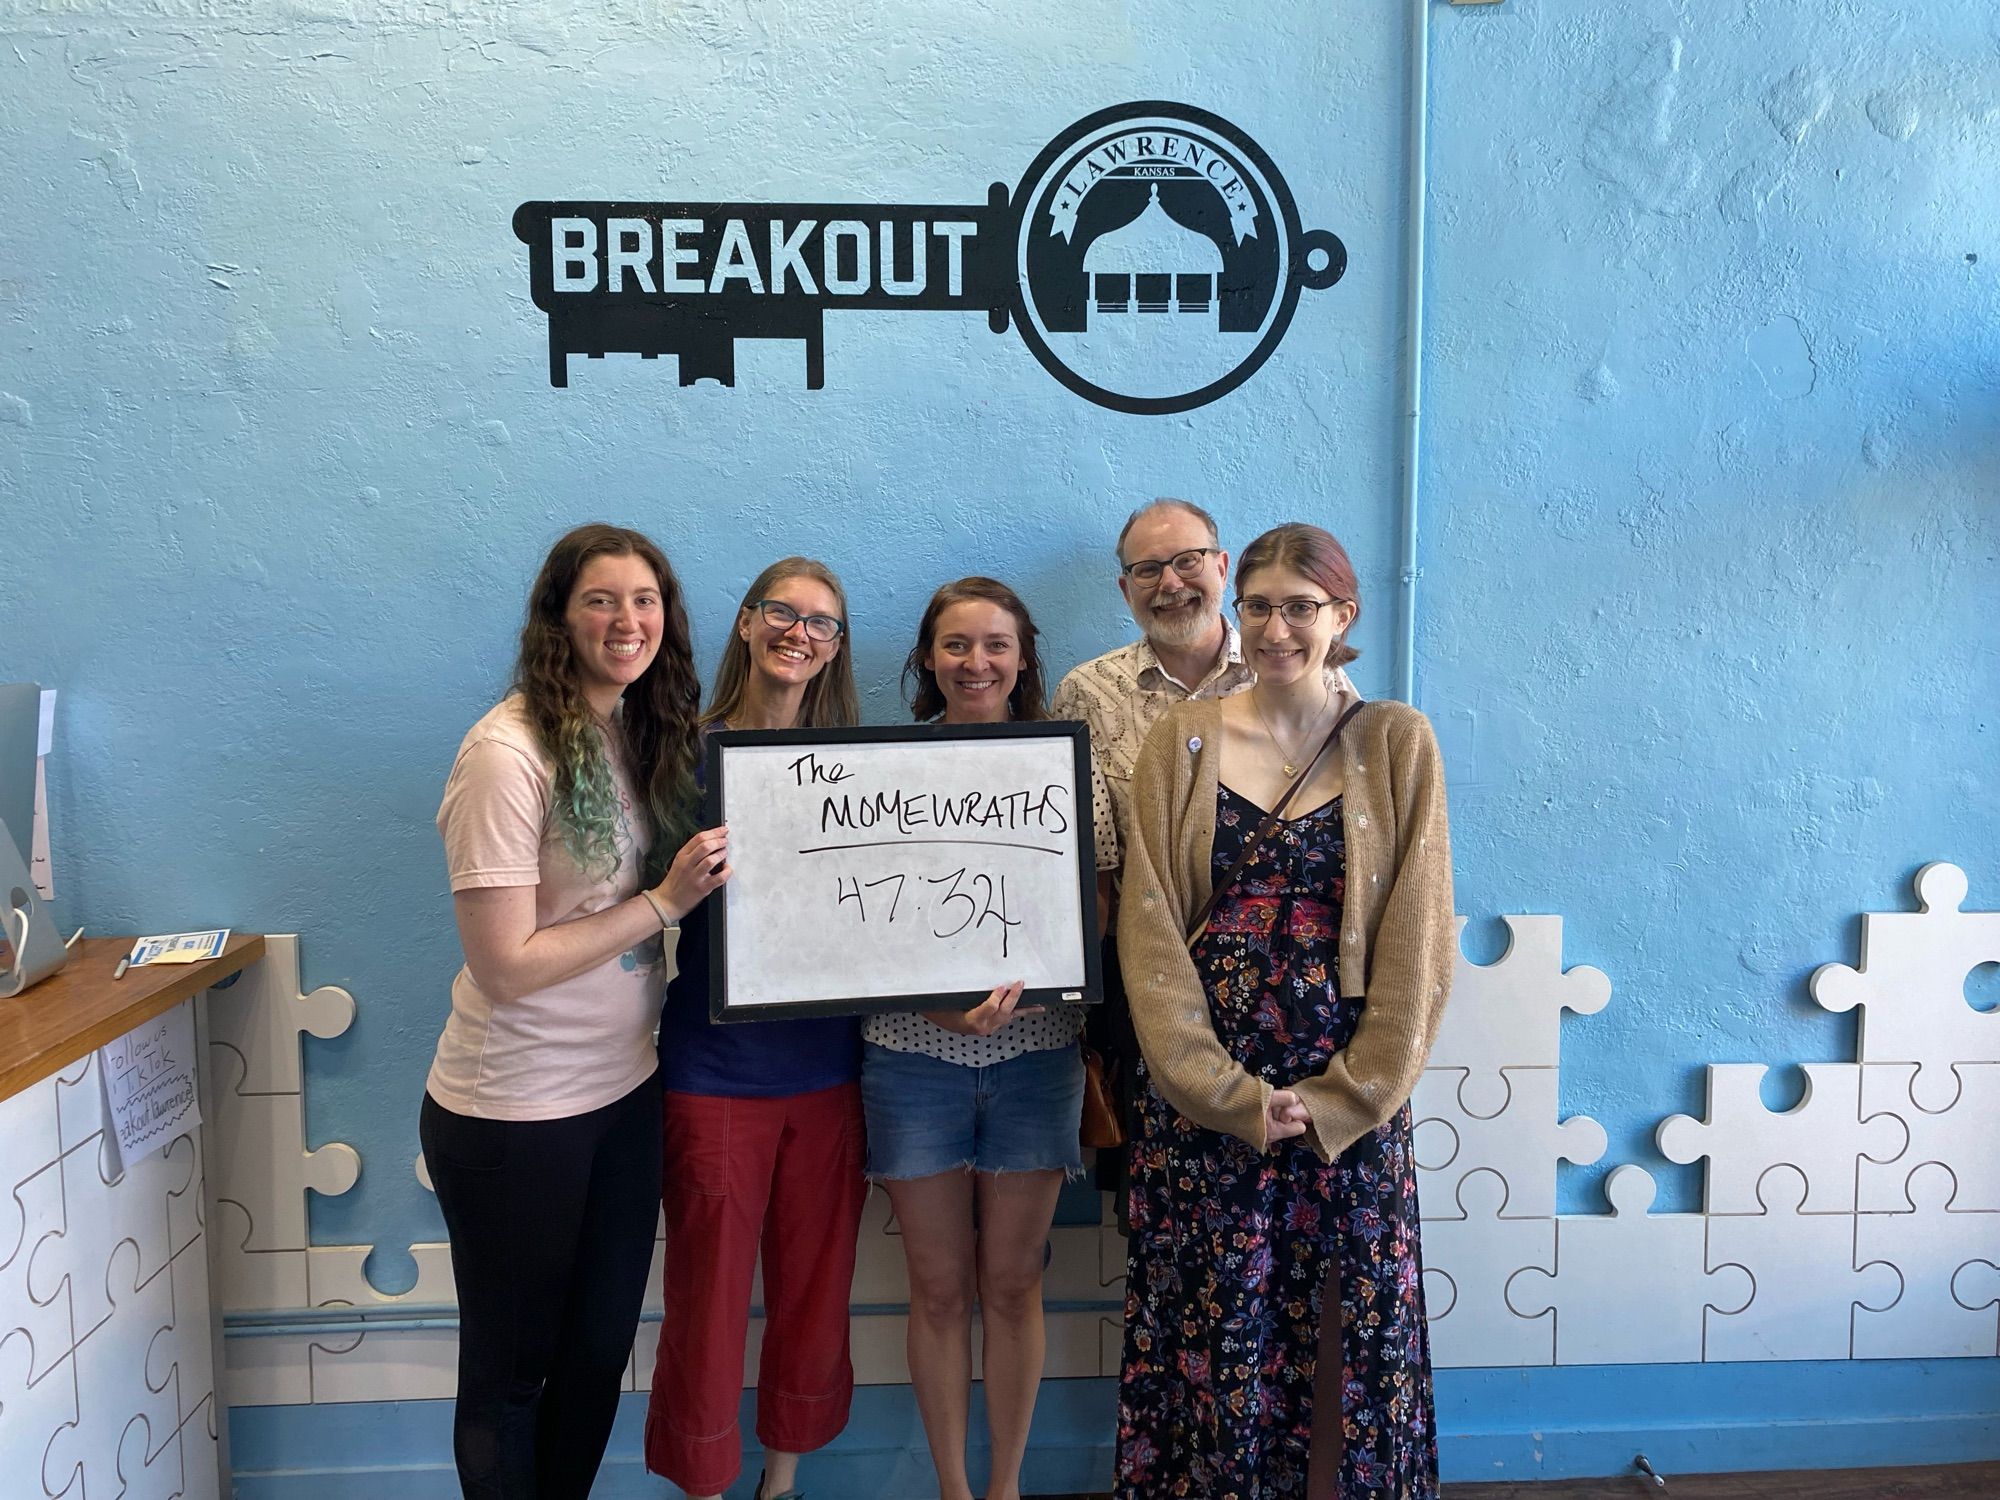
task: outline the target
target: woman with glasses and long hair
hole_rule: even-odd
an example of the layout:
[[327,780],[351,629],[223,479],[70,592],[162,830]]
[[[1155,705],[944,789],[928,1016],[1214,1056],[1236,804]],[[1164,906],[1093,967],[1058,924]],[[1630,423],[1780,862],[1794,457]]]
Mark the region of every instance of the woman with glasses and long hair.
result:
[[[853,1391],[848,1304],[865,1193],[858,1020],[843,1017],[791,1019],[723,1026],[709,1018],[710,966],[707,923],[699,913],[686,925],[660,1028],[659,1055],[665,1085],[663,1194],[666,1229],[662,1323],[645,1432],[646,1464],[696,1498],[722,1495],[742,1466],[738,1417],[753,1273],[762,1249],[765,1323],[759,1368],[756,1434],[764,1455],[756,1500],[795,1498],[799,1458],[829,1443],[846,1425]],[[859,704],[846,643],[847,596],[834,572],[812,559],[788,556],[759,573],[743,597],[718,669],[713,699],[700,719],[704,730],[848,727],[859,722]]]
[[1342,546],[1321,528],[1291,522],[1259,536],[1239,559],[1237,612],[1255,686],[1236,697],[1175,705],[1151,732],[1137,761],[1120,933],[1128,999],[1143,1058],[1140,1130],[1131,1147],[1130,1240],[1114,1493],[1123,1500],[1173,1493],[1431,1500],[1437,1493],[1437,1454],[1408,1101],[1442,1017],[1456,950],[1444,781],[1434,734],[1423,714],[1398,702],[1360,703],[1333,673],[1357,654],[1345,642],[1360,607],[1354,570]]
[[[862,1083],[868,1130],[868,1174],[888,1191],[900,1229],[909,1278],[908,1367],[938,1479],[939,1500],[972,1500],[965,1453],[970,1400],[972,1307],[978,1301],[983,1339],[983,1385],[991,1448],[987,1500],[1020,1500],[1020,1470],[1045,1358],[1041,1278],[1046,1245],[1062,1181],[1082,1175],[1079,1133],[1084,1081],[1076,1010],[1017,1009],[1023,984],[1012,980],[968,1011],[876,1014],[866,1021]],[[953,725],[1047,719],[1036,628],[1020,598],[1003,583],[975,575],[939,588],[924,612],[905,670],[915,720]],[[1098,868],[1114,861],[1108,798],[1092,775]]]
[[638,532],[593,523],[557,541],[532,587],[510,693],[470,729],[457,752],[438,812],[463,956],[420,1110],[420,1140],[449,1236],[461,1321],[454,1449],[467,1500],[522,1496],[579,1500],[589,1492],[610,1430],[643,1299],[658,1209],[661,1100],[652,1040],[674,924],[729,875],[724,831],[693,832],[696,681],[680,584],[660,548]]

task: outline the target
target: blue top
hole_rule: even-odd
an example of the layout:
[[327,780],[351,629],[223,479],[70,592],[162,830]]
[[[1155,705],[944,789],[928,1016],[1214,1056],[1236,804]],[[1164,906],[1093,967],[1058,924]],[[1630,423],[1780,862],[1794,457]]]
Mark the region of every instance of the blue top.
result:
[[728,1097],[783,1097],[857,1082],[861,1067],[860,1018],[843,1016],[778,1019],[720,1024],[710,1020],[710,919],[719,919],[713,894],[683,918],[677,950],[678,971],[667,987],[659,1034],[660,1075],[665,1088],[679,1092]]

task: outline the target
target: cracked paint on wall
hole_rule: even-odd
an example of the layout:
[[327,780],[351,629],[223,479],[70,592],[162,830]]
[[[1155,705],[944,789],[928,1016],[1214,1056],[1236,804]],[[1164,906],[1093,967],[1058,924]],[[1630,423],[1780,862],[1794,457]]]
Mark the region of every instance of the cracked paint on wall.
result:
[[1591,170],[1633,207],[1654,214],[1679,214],[1692,202],[1703,173],[1703,161],[1681,134],[1678,105],[1684,45],[1680,36],[1662,36],[1647,43],[1638,61],[1603,93],[1584,137],[1584,160]]
[[1797,399],[1811,394],[1817,383],[1818,372],[1810,341],[1798,319],[1787,315],[1781,315],[1752,332],[1746,340],[1747,352],[1770,394],[1782,400]]

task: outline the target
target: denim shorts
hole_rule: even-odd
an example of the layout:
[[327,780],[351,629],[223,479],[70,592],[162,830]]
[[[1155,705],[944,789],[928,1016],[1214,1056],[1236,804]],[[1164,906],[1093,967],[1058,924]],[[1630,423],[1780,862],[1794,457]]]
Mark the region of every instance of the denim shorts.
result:
[[1084,1079],[1080,1053],[1075,1045],[1025,1053],[985,1067],[954,1064],[920,1053],[899,1051],[864,1042],[862,1089],[868,1136],[867,1171],[872,1179],[912,1179],[968,1168],[987,1173],[1061,1169],[1072,1180],[1083,1175],[1079,1134]]

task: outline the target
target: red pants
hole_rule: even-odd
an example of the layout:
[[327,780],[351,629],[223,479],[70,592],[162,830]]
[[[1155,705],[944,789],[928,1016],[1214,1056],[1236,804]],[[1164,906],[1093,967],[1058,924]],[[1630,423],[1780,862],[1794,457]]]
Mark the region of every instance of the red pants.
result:
[[756,1435],[763,1448],[802,1454],[826,1445],[847,1425],[853,1388],[848,1311],[859,1223],[866,1193],[864,1129],[859,1086],[851,1084],[786,1098],[736,1098],[672,1092],[665,1093],[663,1195],[665,1214],[664,1312],[645,1431],[646,1466],[695,1495],[723,1493],[741,1471],[740,1402],[754,1267],[762,1252],[765,1327],[760,1357]]

